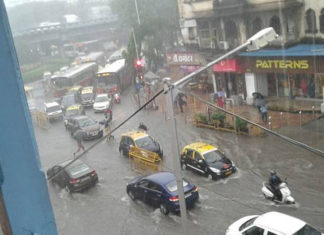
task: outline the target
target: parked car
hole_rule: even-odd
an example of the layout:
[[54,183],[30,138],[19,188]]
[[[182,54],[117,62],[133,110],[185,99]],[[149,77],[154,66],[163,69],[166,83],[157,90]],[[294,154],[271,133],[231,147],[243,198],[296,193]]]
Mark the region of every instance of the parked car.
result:
[[66,130],[68,125],[72,125],[71,124],[67,124],[70,123],[72,118],[77,116],[84,115],[85,115],[85,111],[83,106],[79,104],[77,104],[75,105],[69,106],[66,110],[64,116],[64,123]]
[[[173,173],[167,172],[159,172],[151,175],[138,177],[127,184],[126,191],[130,198],[134,200],[138,199],[156,208],[160,208],[161,212],[166,215],[170,212],[174,213],[180,211],[179,202],[179,198],[177,192],[177,188],[176,179]],[[183,181],[183,185],[185,196],[185,200],[187,208],[192,208],[199,198],[198,188],[184,179]]]
[[90,107],[93,105],[96,94],[94,87],[90,86],[88,87],[83,87],[81,91],[80,97],[80,101],[83,106]]
[[89,140],[97,138],[101,138],[103,136],[103,132],[102,128],[98,122],[89,117],[85,115],[81,115],[83,116],[78,116],[71,118],[69,122],[67,124],[67,128],[70,132],[71,136],[78,130],[82,130],[84,132],[84,136],[83,139],[85,140]]
[[155,140],[144,131],[131,131],[129,132],[123,133],[121,136],[121,142],[120,140],[119,150],[123,155],[128,156],[131,145],[132,146],[145,149],[149,151],[157,153],[162,159],[163,155],[163,152],[158,142]]
[[323,234],[305,222],[297,218],[282,213],[276,212],[270,212],[260,215],[253,215],[244,217],[238,220],[229,226],[226,232],[226,235],[323,235]]
[[212,145],[201,142],[197,142],[188,145],[184,147],[181,153],[181,164],[184,169],[190,168],[191,169],[212,178],[213,179],[217,179],[226,177],[230,175],[236,171],[236,168],[233,162],[225,156],[225,153],[218,148]]
[[62,110],[60,106],[57,102],[51,102],[47,103],[44,103],[44,112],[47,114],[48,118],[50,121],[54,120],[63,119],[63,114]]
[[93,107],[94,112],[103,112],[112,107],[112,98],[109,97],[108,94],[98,94],[95,99],[93,106]]
[[69,160],[64,162],[56,165],[47,170],[47,178],[53,177],[51,182],[58,185],[62,188],[66,188],[69,192],[77,192],[82,191],[91,187],[95,185],[98,181],[98,176],[95,170],[80,160],[78,159],[70,165],[65,168],[63,168],[73,160]]

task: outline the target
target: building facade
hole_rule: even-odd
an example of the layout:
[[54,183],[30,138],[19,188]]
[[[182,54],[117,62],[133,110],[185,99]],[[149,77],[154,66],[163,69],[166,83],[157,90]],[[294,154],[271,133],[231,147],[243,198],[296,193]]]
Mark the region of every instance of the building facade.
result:
[[[240,69],[230,68],[222,69],[221,65],[214,69],[218,89],[223,89],[229,95],[237,93],[244,94],[245,98],[251,96],[253,92],[260,92],[268,96],[291,96],[315,98],[322,97],[322,72],[318,70],[319,62],[323,60],[320,53],[311,54],[312,48],[306,46],[308,50],[301,58],[297,54],[288,58],[281,57],[285,55],[285,50],[300,43],[307,44],[324,43],[324,2],[311,0],[187,0],[178,0],[179,5],[180,25],[185,44],[190,47],[194,46],[201,50],[210,50],[216,53],[221,53],[242,44],[250,37],[263,28],[273,27],[279,36],[270,46],[274,49],[282,49],[280,53],[269,59],[283,63],[298,63],[298,61],[304,60],[307,53],[308,69],[297,69],[284,70],[274,67],[270,70],[265,68],[262,70],[254,68],[257,61],[270,60],[261,53],[251,57],[247,55],[235,58],[222,64],[239,64],[238,67],[243,67],[244,72]],[[243,87],[245,92],[238,88]]]

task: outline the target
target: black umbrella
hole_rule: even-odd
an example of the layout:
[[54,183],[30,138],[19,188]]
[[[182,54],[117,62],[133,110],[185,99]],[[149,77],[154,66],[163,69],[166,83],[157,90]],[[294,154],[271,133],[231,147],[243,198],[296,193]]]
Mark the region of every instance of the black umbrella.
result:
[[79,141],[85,139],[83,138],[87,135],[86,134],[83,130],[78,129],[80,130],[75,131],[75,133],[73,135],[74,139],[79,140]]

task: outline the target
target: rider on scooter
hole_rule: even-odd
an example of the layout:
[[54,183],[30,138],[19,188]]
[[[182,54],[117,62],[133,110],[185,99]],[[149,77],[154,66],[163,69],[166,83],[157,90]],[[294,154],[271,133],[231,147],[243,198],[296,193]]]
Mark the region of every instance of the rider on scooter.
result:
[[279,187],[279,186],[282,182],[282,181],[278,175],[277,175],[276,171],[271,171],[270,174],[269,180],[269,184],[271,187],[276,198],[279,199],[282,197]]

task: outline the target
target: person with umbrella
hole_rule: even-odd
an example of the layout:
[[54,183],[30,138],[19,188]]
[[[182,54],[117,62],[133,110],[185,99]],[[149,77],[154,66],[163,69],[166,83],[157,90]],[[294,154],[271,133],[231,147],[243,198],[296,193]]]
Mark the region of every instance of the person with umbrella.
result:
[[86,133],[83,131],[79,129],[80,130],[75,131],[74,135],[73,133],[73,137],[77,142],[78,148],[73,154],[74,158],[75,156],[75,154],[79,152],[82,148],[83,151],[85,151],[85,147],[83,146],[82,141]]

